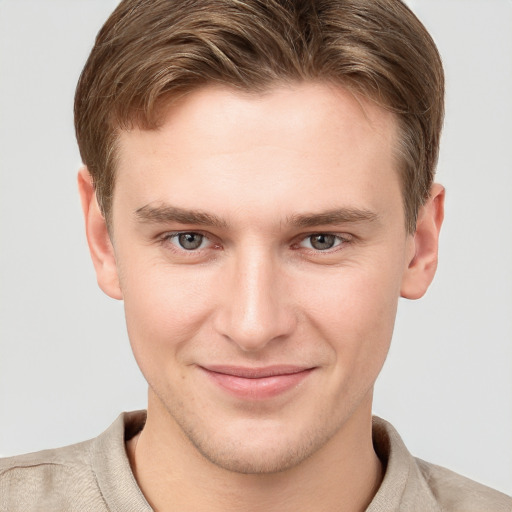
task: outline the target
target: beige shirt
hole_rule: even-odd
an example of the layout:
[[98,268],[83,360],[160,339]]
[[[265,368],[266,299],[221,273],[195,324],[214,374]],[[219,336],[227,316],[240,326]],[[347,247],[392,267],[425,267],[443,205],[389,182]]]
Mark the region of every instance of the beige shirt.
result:
[[[70,446],[0,460],[0,512],[79,512],[150,512],[151,508],[139,488],[131,470],[124,443],[142,429],[145,421],[145,411],[124,413],[102,434],[94,439]],[[512,498],[463,477],[446,469],[412,457],[395,429],[382,419],[374,418],[373,433],[375,449],[386,469],[384,480],[366,512],[512,512]]]

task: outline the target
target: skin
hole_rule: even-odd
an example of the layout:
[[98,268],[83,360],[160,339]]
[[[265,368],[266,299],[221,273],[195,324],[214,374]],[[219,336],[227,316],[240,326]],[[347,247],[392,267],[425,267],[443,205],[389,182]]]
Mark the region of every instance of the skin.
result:
[[[340,88],[323,84],[307,83],[276,87],[262,95],[242,94],[223,87],[206,87],[191,94],[172,107],[158,131],[134,130],[121,132],[110,236],[96,201],[90,177],[85,167],[78,176],[90,248],[100,287],[111,297],[124,300],[128,332],[135,357],[149,385],[148,418],[143,432],[128,444],[128,454],[138,483],[154,510],[234,510],[259,511],[364,510],[378,489],[383,471],[371,443],[371,407],[373,387],[388,352],[399,297],[417,298],[423,296],[436,270],[438,237],[443,215],[444,188],[434,184],[429,201],[420,209],[416,233],[407,234],[395,155],[396,121],[391,113]],[[304,379],[287,391],[263,399],[239,398],[219,387],[201,368],[218,365],[258,368],[285,364],[311,369]],[[176,233],[196,233],[194,240],[203,240],[197,250],[184,250]],[[334,235],[332,248],[318,250],[316,234]],[[205,215],[190,219],[191,209]]]

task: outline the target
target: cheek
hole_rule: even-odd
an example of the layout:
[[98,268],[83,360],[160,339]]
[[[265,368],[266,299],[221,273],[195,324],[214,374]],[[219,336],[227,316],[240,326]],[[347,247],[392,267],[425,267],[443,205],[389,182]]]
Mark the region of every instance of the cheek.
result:
[[399,297],[400,285],[399,273],[383,266],[376,265],[372,268],[361,266],[340,267],[322,275],[309,274],[305,273],[296,282],[300,283],[295,292],[302,310],[311,314],[312,318],[318,317],[319,321],[328,326],[342,324],[365,327],[365,320],[376,319],[393,315]]
[[[163,360],[164,354],[179,352],[181,345],[194,338],[204,324],[209,312],[210,295],[206,279],[202,279],[198,274],[192,279],[187,272],[167,265],[155,264],[138,265],[136,260],[127,262],[122,273],[121,284],[123,292],[128,333],[134,354],[140,365],[150,359],[157,364]],[[135,268],[144,269],[136,272]]]
[[345,372],[360,370],[374,372],[380,370],[386,356],[391,339],[399,296],[399,284],[398,273],[394,273],[392,269],[388,272],[384,272],[377,266],[371,268],[354,266],[336,269],[321,282],[314,279],[304,279],[301,294],[303,302],[301,309],[308,322],[331,346],[339,363],[344,363],[337,367]]

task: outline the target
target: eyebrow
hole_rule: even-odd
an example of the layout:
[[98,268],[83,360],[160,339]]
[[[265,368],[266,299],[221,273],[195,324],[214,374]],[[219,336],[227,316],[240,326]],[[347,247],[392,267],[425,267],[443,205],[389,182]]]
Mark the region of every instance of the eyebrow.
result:
[[152,206],[148,204],[136,210],[135,215],[140,222],[147,223],[167,223],[174,222],[182,224],[188,224],[210,226],[221,228],[227,228],[227,223],[215,215],[198,210],[193,210],[185,209],[168,205]]
[[[199,210],[191,210],[168,205],[153,206],[149,204],[136,210],[135,214],[138,220],[143,223],[169,223],[174,222],[182,224],[186,224],[208,226],[226,229],[228,226],[227,222],[216,215]],[[378,215],[371,210],[355,208],[339,208],[316,213],[307,213],[290,215],[286,219],[286,224],[290,225],[297,228],[306,228],[324,225],[332,225],[361,222],[373,222],[378,220]]]
[[355,208],[339,208],[317,213],[310,213],[293,215],[287,218],[287,222],[293,226],[300,228],[306,228],[324,225],[333,225],[349,223],[364,222],[373,222],[378,220],[378,215],[371,210]]

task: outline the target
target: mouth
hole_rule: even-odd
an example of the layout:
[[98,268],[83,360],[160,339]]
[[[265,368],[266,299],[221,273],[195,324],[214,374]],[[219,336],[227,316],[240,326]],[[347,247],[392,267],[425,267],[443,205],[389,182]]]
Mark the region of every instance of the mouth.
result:
[[282,394],[295,388],[309,376],[315,368],[290,365],[277,365],[257,368],[220,365],[204,367],[198,367],[206,374],[209,379],[223,391],[242,399],[251,400],[259,400],[268,399]]

